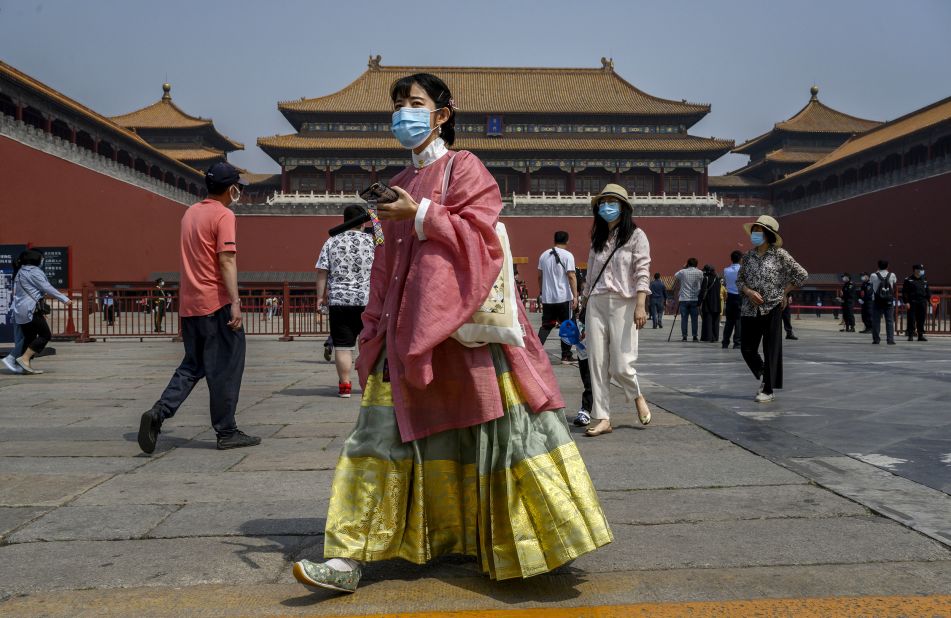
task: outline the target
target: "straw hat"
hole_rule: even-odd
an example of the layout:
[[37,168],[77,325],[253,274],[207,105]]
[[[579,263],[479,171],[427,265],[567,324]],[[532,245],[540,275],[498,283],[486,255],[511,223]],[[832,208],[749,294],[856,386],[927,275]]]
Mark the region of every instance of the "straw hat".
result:
[[774,218],[767,215],[762,215],[753,223],[747,223],[743,226],[748,236],[749,235],[753,226],[758,225],[771,232],[775,235],[776,241],[774,244],[775,247],[781,247],[783,243],[783,240],[779,233],[779,222]]
[[600,199],[607,196],[616,197],[625,203],[630,207],[632,207],[627,190],[623,186],[611,183],[605,186],[603,190],[597,195],[592,198],[592,205],[597,205]]

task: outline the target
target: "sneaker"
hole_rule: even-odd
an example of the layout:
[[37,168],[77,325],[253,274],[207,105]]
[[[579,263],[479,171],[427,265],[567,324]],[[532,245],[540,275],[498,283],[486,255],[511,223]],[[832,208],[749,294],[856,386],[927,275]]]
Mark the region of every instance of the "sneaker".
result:
[[573,421],[573,425],[581,427],[590,425],[590,416],[589,412],[583,409],[580,409],[577,414]]
[[698,337],[693,337],[692,341],[695,342],[700,342],[700,341]]
[[682,340],[682,342],[686,342],[687,341],[687,337],[683,337]]
[[798,340],[798,337],[793,334],[789,333],[791,334],[787,334],[785,338],[789,340]]
[[138,435],[138,443],[143,452],[150,454],[154,452],[163,417],[159,409],[155,405],[151,409],[142,414],[140,421],[140,425]]
[[768,393],[770,394],[759,392],[753,400],[757,403],[767,403],[775,401],[775,395],[772,393]]
[[868,334],[872,332],[871,330],[866,328],[865,330],[859,331],[859,334]]
[[893,340],[889,340],[885,343],[887,343],[887,345],[896,345],[896,342]]
[[338,383],[338,396],[341,398],[351,398],[352,385],[349,381],[345,383]]
[[355,566],[351,571],[344,571],[331,568],[324,563],[316,563],[306,560],[301,560],[294,563],[293,574],[297,581],[310,588],[323,588],[353,594],[362,575],[361,567]]
[[332,356],[332,348],[329,344],[324,344],[324,349],[323,356],[324,360],[329,362],[331,360]]
[[912,336],[908,336],[907,339],[907,341],[914,341],[914,337]]
[[261,437],[250,436],[239,430],[235,430],[233,434],[223,437],[218,437],[217,442],[217,446],[218,450],[226,450],[236,448],[255,446],[261,443]]
[[561,360],[561,364],[564,365],[568,365],[575,361],[572,357],[568,356],[569,357],[562,357]]
[[16,362],[14,357],[12,354],[3,358],[2,361],[3,365],[12,373],[17,374],[22,374],[23,370]]
[[918,341],[925,342],[929,341],[928,340],[924,335],[922,335],[918,337]]

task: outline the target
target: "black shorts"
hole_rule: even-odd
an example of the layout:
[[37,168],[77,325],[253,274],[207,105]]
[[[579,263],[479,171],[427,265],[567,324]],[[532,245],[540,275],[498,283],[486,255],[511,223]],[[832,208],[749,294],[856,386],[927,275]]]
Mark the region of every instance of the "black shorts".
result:
[[330,332],[334,347],[340,349],[354,349],[359,335],[363,327],[362,314],[365,310],[365,306],[350,306],[330,305],[329,310]]
[[559,323],[569,320],[571,317],[571,301],[567,301],[560,303],[544,303],[542,307],[542,324],[545,326],[553,326]]

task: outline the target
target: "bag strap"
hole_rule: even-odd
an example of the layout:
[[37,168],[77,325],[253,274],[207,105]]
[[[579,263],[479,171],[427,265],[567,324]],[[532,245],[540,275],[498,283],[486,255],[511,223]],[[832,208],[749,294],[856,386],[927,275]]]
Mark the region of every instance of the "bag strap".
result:
[[453,164],[456,153],[449,154],[449,160],[447,164],[446,168],[444,172],[444,177],[442,187],[442,191],[440,195],[440,199],[445,199],[448,190],[451,174]]
[[613,256],[620,247],[616,244],[615,248],[612,251],[598,275],[590,287],[588,293],[586,294],[586,298],[590,297],[591,292],[595,289],[600,279],[610,262]]
[[551,250],[551,253],[555,258],[556,263],[562,267],[565,271],[565,272],[567,276],[567,269],[560,259],[559,255],[557,252],[556,248],[553,247]]

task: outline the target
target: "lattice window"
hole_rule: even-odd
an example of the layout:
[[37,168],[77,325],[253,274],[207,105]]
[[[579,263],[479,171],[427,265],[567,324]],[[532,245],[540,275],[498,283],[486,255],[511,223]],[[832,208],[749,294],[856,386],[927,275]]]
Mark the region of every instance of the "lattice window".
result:
[[665,182],[665,191],[669,194],[693,194],[698,193],[699,185],[697,176],[677,175],[671,175],[666,177]]
[[544,193],[548,194],[565,193],[567,186],[566,177],[548,176],[536,176],[532,175],[530,185],[530,191],[533,193]]

